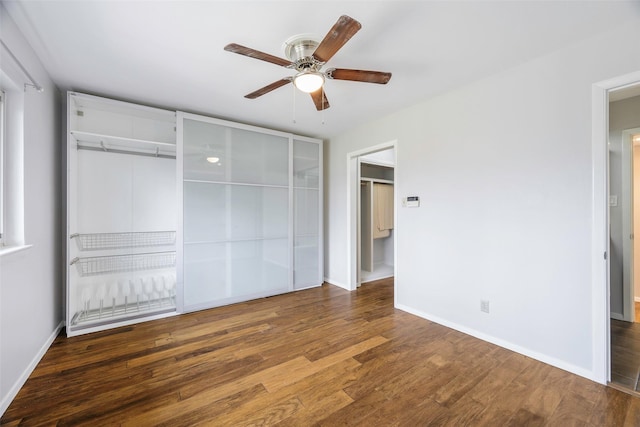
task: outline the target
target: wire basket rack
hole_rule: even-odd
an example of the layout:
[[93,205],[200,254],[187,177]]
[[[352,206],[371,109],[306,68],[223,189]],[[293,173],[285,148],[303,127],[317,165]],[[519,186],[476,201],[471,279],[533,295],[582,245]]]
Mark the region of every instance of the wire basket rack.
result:
[[132,232],[110,233],[102,233],[74,234],[70,237],[76,241],[80,250],[100,250],[125,248],[148,247],[174,245],[176,238],[176,231],[154,231],[152,232]]
[[83,277],[124,272],[161,269],[175,267],[176,257],[176,252],[157,252],[153,253],[133,254],[109,256],[75,258],[71,263],[76,265],[79,274]]

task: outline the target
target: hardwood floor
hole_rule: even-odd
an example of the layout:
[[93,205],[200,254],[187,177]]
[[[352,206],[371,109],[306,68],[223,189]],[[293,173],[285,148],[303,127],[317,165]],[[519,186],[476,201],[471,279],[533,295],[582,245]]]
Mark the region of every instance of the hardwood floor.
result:
[[353,294],[325,283],[323,287],[72,338],[58,337],[0,421],[2,425],[57,425],[188,426],[196,425],[237,426],[260,425],[305,426],[309,425],[416,426],[435,425],[548,426],[640,426],[640,399],[593,382],[393,308],[393,281],[389,279],[368,283]]
[[611,382],[626,389],[640,393],[640,322],[640,302],[635,302],[636,316],[636,323],[632,323],[611,319]]
[[611,319],[611,382],[633,391],[638,391],[640,371],[640,323],[633,323]]

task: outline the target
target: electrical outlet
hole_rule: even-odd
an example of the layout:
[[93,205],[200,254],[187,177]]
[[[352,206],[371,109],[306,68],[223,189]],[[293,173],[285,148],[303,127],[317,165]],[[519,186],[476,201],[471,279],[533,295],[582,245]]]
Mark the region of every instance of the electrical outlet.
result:
[[490,311],[490,305],[488,300],[481,300],[480,309],[482,312],[489,313]]

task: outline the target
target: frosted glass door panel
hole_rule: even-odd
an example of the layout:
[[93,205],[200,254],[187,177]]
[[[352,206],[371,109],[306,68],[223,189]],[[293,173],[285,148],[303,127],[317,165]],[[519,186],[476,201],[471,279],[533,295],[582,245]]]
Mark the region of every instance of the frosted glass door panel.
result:
[[185,245],[184,250],[184,305],[189,306],[196,305],[226,298],[228,294],[227,249],[227,243],[219,243],[217,244],[199,244]]
[[[195,180],[288,186],[289,181],[288,156],[288,138],[224,126],[195,120],[184,119],[184,180]],[[215,157],[219,160],[214,163],[207,160]]]
[[294,141],[293,150],[294,187],[319,188],[319,144],[315,143],[299,141]]
[[289,291],[291,286],[291,244],[290,227],[292,214],[290,198],[290,137],[244,129],[191,117],[183,119],[183,184],[184,302],[186,311],[231,303]]
[[294,258],[294,287],[298,289],[317,285],[320,280],[319,275],[319,257],[318,236],[305,236],[303,237],[296,237],[295,241]]
[[287,188],[204,183],[187,181],[184,185],[184,242],[239,240],[270,238],[286,238],[288,234],[288,192]]
[[215,184],[196,182],[184,182],[184,215],[183,219],[184,225],[184,243],[207,241],[224,241],[227,237],[227,227],[229,220],[226,209],[227,201],[227,186]]
[[319,191],[312,189],[296,189],[294,192],[294,215],[295,217],[294,228],[296,236],[309,235],[318,236],[319,232]]
[[319,190],[307,189],[296,189],[294,192],[294,229],[295,233],[294,246],[294,288],[297,289],[318,285],[322,282],[319,272],[320,247],[319,243],[320,239],[319,230]]
[[186,306],[215,305],[244,300],[255,297],[271,295],[288,290],[288,239],[274,239],[208,244],[185,244],[184,283],[184,302]]
[[289,278],[288,247],[288,239],[254,241],[234,242],[229,244],[231,248],[232,275],[233,285],[230,290],[230,296],[235,297],[257,295],[262,296],[287,291]]
[[293,192],[294,240],[293,257],[294,261],[293,282],[294,289],[300,289],[320,285],[322,281],[320,270],[321,249],[320,240],[320,206],[321,201],[320,186],[320,152],[321,146],[316,143],[294,140],[293,147],[293,176],[294,188]]
[[288,238],[288,190],[284,188],[235,186],[230,185],[230,236],[232,240],[261,238]]

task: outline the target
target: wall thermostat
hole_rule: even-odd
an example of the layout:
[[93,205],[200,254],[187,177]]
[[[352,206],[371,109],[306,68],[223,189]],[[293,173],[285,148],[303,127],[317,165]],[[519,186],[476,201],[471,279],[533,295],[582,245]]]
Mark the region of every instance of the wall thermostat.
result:
[[419,207],[420,205],[419,196],[409,196],[403,199],[403,206],[408,207]]

